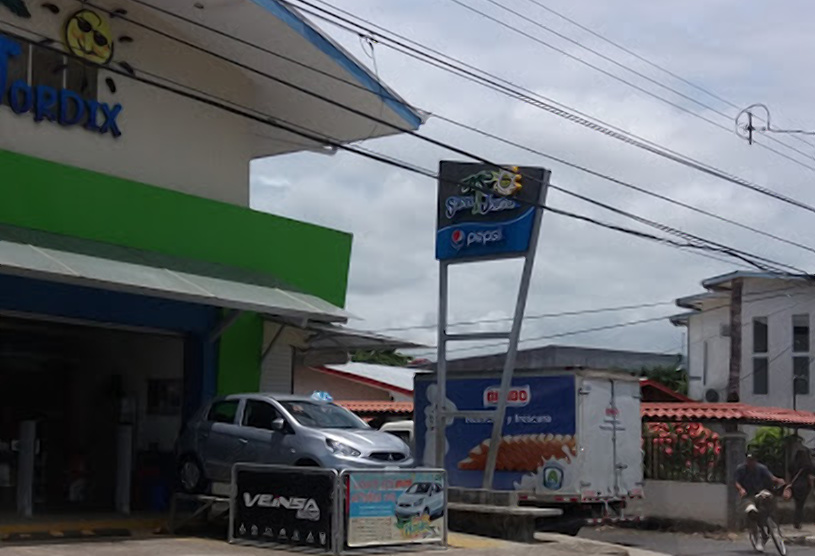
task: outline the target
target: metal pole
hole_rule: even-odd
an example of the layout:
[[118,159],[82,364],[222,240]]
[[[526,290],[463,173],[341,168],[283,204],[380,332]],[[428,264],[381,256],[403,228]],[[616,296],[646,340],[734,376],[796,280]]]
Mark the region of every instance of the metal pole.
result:
[[36,421],[29,420],[20,422],[18,444],[17,496],[17,510],[19,515],[23,517],[31,517],[33,512],[34,471],[36,448]]
[[437,355],[437,388],[435,404],[435,462],[421,462],[425,465],[434,465],[438,468],[445,469],[446,425],[445,405],[447,380],[446,357],[448,298],[448,272],[449,264],[445,261],[440,261],[439,270],[439,293]]
[[[499,392],[498,403],[493,422],[492,432],[484,475],[483,488],[491,490],[494,476],[502,430],[506,413],[508,391],[510,387],[515,365],[520,334],[537,248],[543,212],[543,208],[536,208],[528,251],[525,260],[515,309],[514,318],[510,334],[507,354],[502,374]],[[539,195],[538,204],[545,204],[551,172],[545,170]]]

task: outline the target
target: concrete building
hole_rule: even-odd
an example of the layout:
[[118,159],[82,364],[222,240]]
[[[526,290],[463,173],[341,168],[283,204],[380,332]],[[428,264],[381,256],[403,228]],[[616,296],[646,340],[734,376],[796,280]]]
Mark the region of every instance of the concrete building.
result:
[[[575,346],[551,345],[539,348],[518,350],[516,370],[533,370],[551,368],[583,367],[597,369],[614,369],[638,371],[644,368],[669,367],[677,367],[681,361],[678,355],[581,347]],[[502,370],[506,354],[499,354],[468,357],[448,361],[448,370],[452,372],[463,371],[476,371],[493,372]]]
[[731,363],[731,344],[740,345],[736,363],[739,375],[735,390],[740,402],[752,405],[815,411],[815,400],[811,386],[812,349],[813,343],[811,319],[815,318],[815,284],[808,279],[765,273],[740,271],[708,279],[702,282],[705,292],[677,299],[677,305],[690,311],[671,318],[674,325],[687,327],[688,370],[690,377],[689,393],[692,398],[711,402],[728,400],[728,380]]
[[[205,400],[217,394],[263,390],[291,392],[295,365],[348,361],[348,350],[377,347],[381,340],[342,329],[352,237],[346,233],[249,209],[249,170],[252,159],[300,151],[333,152],[334,145],[397,133],[395,128],[372,124],[369,115],[404,129],[417,129],[422,118],[368,70],[292,7],[278,0],[125,3],[103,0],[92,3],[18,1],[0,3],[0,327],[0,513],[90,508],[124,511],[150,487],[138,479],[155,472],[169,484],[173,476],[172,445],[185,419]],[[92,483],[80,504],[66,498],[66,471],[85,474]]]

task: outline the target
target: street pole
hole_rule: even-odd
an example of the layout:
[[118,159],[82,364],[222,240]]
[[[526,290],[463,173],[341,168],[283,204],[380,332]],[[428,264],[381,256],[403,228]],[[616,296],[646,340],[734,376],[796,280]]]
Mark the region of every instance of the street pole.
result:
[[[445,469],[446,428],[447,420],[445,409],[447,380],[446,359],[447,325],[448,297],[448,277],[449,263],[441,260],[439,267],[439,297],[437,353],[437,387],[435,405],[435,436],[433,440],[435,444],[435,460],[432,465],[440,469]],[[423,462],[425,466],[431,462]]]
[[[520,334],[534,263],[540,232],[543,208],[538,207],[535,214],[529,246],[524,265],[516,303],[514,317],[509,339],[509,344],[502,374],[497,405],[493,420],[493,425],[484,474],[483,489],[492,489],[494,475],[506,412],[508,395],[514,371]],[[542,207],[545,203],[551,172],[545,171],[542,186],[540,190],[538,202]]]

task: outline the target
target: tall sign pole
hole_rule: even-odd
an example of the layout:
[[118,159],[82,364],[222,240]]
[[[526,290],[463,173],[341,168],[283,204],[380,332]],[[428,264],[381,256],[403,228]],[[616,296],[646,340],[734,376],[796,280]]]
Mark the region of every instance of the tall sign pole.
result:
[[[549,183],[550,172],[541,168],[495,167],[481,164],[441,162],[439,175],[436,255],[439,262],[439,288],[437,382],[433,403],[434,417],[433,422],[435,437],[426,439],[434,445],[434,465],[444,468],[447,448],[446,429],[448,421],[456,418],[479,417],[490,419],[494,425],[484,476],[484,488],[491,488],[495,469],[522,324],[542,219],[542,209]],[[521,257],[525,259],[511,330],[507,332],[449,334],[447,328],[449,287],[448,280],[449,265],[454,264]],[[496,409],[480,411],[447,411],[447,341],[471,341],[484,339],[508,339],[509,347],[503,371]]]

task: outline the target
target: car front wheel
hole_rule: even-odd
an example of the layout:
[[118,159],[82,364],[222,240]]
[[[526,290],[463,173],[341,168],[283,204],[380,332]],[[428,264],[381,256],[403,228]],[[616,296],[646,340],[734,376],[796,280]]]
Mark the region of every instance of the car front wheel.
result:
[[187,455],[180,459],[178,467],[178,474],[179,484],[183,492],[190,494],[198,494],[204,491],[206,483],[206,479],[202,467],[195,456]]

